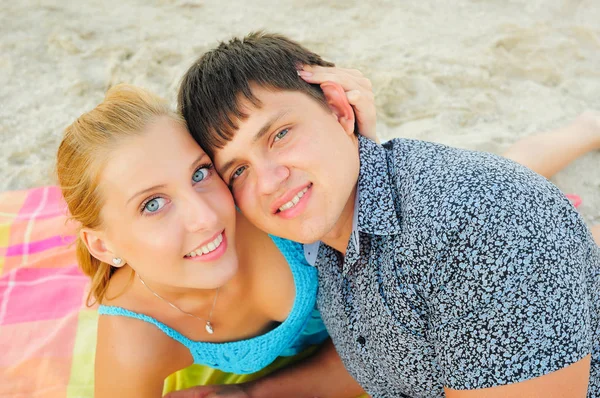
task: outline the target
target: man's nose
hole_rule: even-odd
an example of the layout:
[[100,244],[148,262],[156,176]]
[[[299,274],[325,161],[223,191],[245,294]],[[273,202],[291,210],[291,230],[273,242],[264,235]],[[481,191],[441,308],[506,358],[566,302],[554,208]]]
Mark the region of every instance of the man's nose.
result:
[[286,181],[290,174],[288,167],[274,162],[268,162],[256,168],[256,176],[259,193],[265,195],[271,194],[278,191],[283,183]]

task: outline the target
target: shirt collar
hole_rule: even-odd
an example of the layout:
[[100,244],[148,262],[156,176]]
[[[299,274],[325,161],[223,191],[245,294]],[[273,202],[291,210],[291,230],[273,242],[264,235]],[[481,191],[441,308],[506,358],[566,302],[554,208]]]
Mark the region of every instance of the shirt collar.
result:
[[383,146],[359,135],[360,174],[359,174],[357,194],[359,199],[358,204],[357,224],[352,227],[363,233],[374,235],[391,235],[401,233],[400,220],[396,210],[396,204],[394,199],[396,188],[392,181],[392,170],[390,170],[387,151]]

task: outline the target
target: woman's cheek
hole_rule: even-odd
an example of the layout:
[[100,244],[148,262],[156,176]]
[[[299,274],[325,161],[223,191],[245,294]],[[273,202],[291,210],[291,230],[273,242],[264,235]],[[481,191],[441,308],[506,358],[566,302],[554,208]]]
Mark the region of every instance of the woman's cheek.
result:
[[214,192],[215,194],[214,196],[218,198],[218,203],[225,209],[222,209],[226,211],[230,210],[235,211],[235,205],[234,198],[232,195],[232,193],[224,181],[220,179],[216,182],[216,188]]
[[175,228],[171,223],[166,223],[165,225],[161,225],[159,228],[147,230],[145,241],[147,247],[149,248],[147,254],[154,256],[160,257],[162,253],[167,253],[174,250],[172,249],[181,243],[181,232],[184,228]]

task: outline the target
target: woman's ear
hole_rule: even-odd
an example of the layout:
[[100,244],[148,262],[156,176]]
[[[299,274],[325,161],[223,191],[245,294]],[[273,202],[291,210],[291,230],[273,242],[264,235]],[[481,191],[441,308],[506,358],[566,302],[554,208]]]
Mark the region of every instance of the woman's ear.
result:
[[355,125],[355,115],[351,105],[348,101],[345,91],[340,85],[334,82],[324,82],[320,86],[324,94],[328,105],[331,110],[336,116],[339,123],[340,123],[348,135],[354,135]]
[[80,238],[85,245],[92,256],[101,261],[115,267],[122,267],[126,262],[122,260],[117,265],[113,260],[120,257],[110,249],[102,233],[88,228],[82,228],[79,233]]

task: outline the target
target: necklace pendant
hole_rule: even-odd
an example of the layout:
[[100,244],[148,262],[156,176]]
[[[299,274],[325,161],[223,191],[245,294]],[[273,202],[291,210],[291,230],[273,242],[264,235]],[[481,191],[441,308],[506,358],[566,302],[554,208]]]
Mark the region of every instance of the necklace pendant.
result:
[[210,321],[207,321],[205,327],[207,333],[212,334],[214,333],[214,330],[212,325]]

